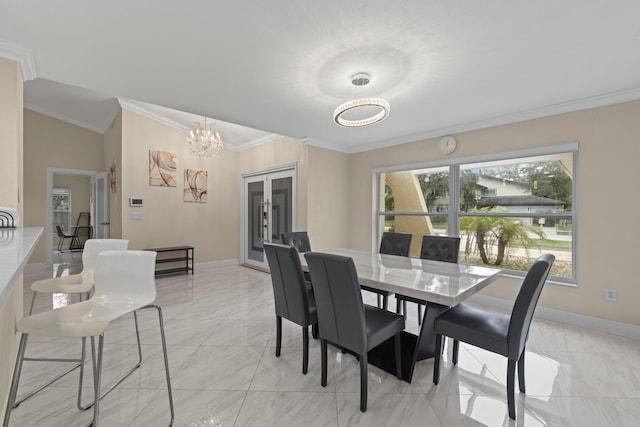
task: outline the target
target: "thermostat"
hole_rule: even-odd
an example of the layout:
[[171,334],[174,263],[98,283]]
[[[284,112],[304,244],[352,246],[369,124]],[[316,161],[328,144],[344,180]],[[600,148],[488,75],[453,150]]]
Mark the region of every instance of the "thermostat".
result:
[[129,203],[131,207],[139,207],[143,206],[143,198],[138,198],[130,197],[129,199]]

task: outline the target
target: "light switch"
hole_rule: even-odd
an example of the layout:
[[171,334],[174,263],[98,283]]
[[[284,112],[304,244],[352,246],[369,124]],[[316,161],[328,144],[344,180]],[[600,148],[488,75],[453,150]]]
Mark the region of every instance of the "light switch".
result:
[[138,212],[136,213],[130,213],[130,220],[135,221],[142,221],[143,217],[143,214]]

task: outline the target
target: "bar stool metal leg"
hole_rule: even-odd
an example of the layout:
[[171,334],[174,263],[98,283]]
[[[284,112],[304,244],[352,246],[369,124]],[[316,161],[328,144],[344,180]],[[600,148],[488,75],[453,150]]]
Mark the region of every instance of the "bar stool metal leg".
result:
[[8,427],[11,411],[13,409],[21,373],[28,336],[27,334],[22,334],[19,346],[11,384],[5,413],[3,423],[3,427]]

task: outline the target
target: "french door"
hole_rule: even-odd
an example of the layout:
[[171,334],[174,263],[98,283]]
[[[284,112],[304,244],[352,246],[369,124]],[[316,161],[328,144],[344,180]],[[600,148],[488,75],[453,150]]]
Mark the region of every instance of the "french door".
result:
[[281,243],[280,233],[293,231],[294,227],[295,209],[296,204],[295,195],[295,179],[296,171],[294,166],[288,169],[243,176],[243,260],[244,264],[261,269],[268,269],[268,264],[262,247],[265,242]]

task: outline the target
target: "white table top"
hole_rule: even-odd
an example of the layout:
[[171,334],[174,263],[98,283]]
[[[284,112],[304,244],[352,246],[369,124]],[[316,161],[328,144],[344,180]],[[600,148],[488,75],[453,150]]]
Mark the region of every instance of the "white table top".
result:
[[[501,270],[487,267],[450,263],[374,253],[349,249],[332,249],[318,252],[335,254],[352,258],[356,267],[360,284],[448,306],[456,305],[487,286],[499,276]],[[301,255],[301,263],[305,272],[307,269],[306,260]]]
[[18,279],[24,268],[43,232],[43,227],[26,227],[28,228],[0,229],[0,307],[2,307],[14,288],[16,280]]

